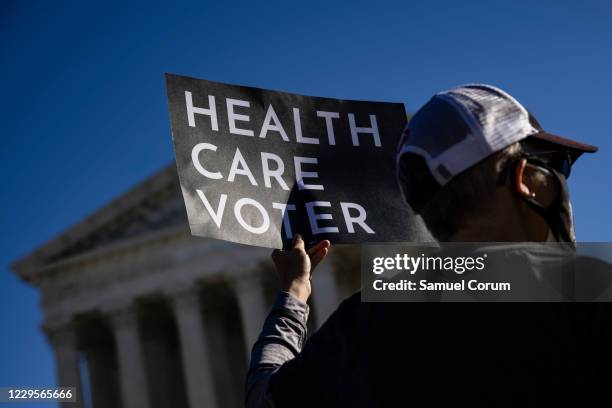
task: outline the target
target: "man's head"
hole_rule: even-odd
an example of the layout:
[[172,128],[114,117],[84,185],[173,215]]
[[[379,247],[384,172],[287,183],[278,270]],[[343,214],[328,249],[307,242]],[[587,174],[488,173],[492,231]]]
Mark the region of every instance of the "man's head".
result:
[[486,241],[543,241],[551,238],[560,241],[573,241],[573,228],[566,179],[572,164],[584,152],[595,152],[597,148],[544,132],[539,124],[520,103],[500,89],[486,85],[467,85],[437,94],[412,117],[399,143],[397,160],[398,180],[404,198],[423,219],[434,236],[441,241],[457,240]]

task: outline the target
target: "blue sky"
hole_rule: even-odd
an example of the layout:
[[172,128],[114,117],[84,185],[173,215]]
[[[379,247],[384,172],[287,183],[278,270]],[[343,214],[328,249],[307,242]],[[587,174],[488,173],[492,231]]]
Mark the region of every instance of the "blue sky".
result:
[[604,1],[422,2],[245,2],[98,2],[37,2],[26,0],[0,3],[0,128],[1,136],[0,165],[3,173],[0,249],[0,320],[3,329],[0,338],[0,386],[53,384],[54,378],[51,352],[38,329],[41,318],[36,291],[19,282],[8,270],[8,265],[173,160],[163,75],[164,71],[214,80],[320,96],[405,102],[408,111],[414,111],[436,91],[467,82],[486,82],[504,88],[525,104],[548,130],[599,145],[600,153],[579,160],[570,180],[578,236],[581,241],[610,241],[611,215],[612,130],[610,126],[612,81],[612,3]]

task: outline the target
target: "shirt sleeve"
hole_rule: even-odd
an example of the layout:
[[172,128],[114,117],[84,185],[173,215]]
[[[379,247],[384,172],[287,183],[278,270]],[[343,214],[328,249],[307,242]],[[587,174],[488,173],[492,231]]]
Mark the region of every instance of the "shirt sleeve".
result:
[[245,405],[248,408],[275,407],[269,392],[269,383],[272,376],[280,367],[288,361],[293,359],[300,353],[307,332],[306,325],[309,312],[309,308],[307,304],[297,299],[286,292],[280,292],[275,301],[271,311],[266,319],[261,333],[252,349],[250,367],[247,375]]

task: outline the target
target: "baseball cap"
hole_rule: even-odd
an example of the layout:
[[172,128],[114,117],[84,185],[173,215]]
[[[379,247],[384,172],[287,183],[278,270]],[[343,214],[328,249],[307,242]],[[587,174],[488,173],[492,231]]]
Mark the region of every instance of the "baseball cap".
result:
[[441,187],[445,185],[454,177],[491,155],[519,141],[531,137],[543,140],[569,150],[574,161],[584,152],[597,152],[597,147],[546,132],[531,113],[509,94],[494,86],[482,84],[468,84],[435,94],[409,121],[398,144],[396,163],[401,192],[406,202],[409,194],[419,194],[419,192],[407,192],[401,180],[400,163],[408,154],[419,156],[424,160],[433,178]]

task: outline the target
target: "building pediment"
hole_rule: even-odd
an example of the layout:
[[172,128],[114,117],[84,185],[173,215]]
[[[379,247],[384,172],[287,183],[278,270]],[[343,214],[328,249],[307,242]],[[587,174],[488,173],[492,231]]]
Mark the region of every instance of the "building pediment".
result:
[[168,228],[183,225],[188,228],[187,218],[182,197],[175,164],[172,163],[149,178],[100,209],[28,255],[14,263],[12,267],[22,278],[28,279],[32,274],[50,264],[92,251]]

